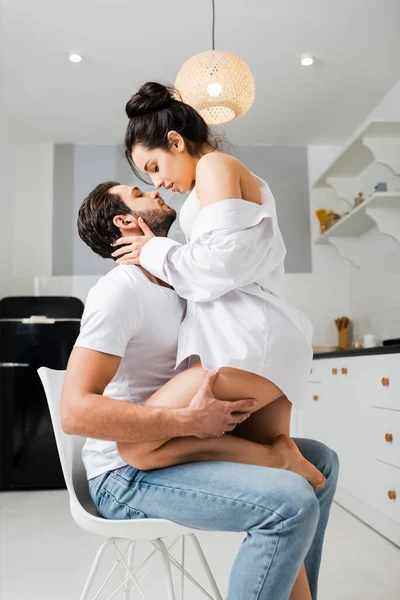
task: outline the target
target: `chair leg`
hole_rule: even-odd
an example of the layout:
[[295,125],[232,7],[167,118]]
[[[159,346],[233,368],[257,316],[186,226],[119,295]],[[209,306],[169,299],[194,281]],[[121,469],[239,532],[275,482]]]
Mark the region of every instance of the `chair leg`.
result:
[[98,566],[102,556],[106,548],[110,544],[110,539],[107,539],[100,547],[97,553],[85,584],[83,591],[81,595],[80,600],[87,600],[89,591],[95,575],[97,571]]
[[185,535],[181,535],[181,563],[182,567],[181,574],[181,600],[184,600],[184,591],[185,575],[184,571],[185,567],[185,556],[186,544]]
[[191,533],[189,534],[193,541],[195,550],[202,564],[210,584],[215,595],[216,600],[223,600],[210,568],[203,551],[199,542],[195,534]]
[[[127,563],[131,571],[133,571],[134,563],[134,557],[136,542],[130,542],[129,546],[128,553]],[[131,583],[130,579],[125,586],[125,590],[123,598],[123,600],[129,600],[129,596]],[[126,572],[125,579],[128,575],[128,569],[126,569]]]
[[156,539],[151,542],[158,548],[162,555],[165,575],[166,577],[167,590],[168,594],[168,600],[176,600],[175,595],[170,565],[169,554],[167,549],[164,543],[161,539]]

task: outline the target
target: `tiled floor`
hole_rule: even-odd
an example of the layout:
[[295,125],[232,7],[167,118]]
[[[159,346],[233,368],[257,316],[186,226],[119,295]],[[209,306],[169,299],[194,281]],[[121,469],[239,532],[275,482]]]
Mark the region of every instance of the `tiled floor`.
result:
[[[7,600],[78,600],[91,564],[102,539],[84,532],[73,521],[69,512],[67,491],[36,492],[2,493],[0,497],[1,507],[1,576],[0,598]],[[321,572],[319,600],[379,600],[400,598],[400,549],[369,528],[338,506],[334,504],[326,538],[325,550]],[[199,536],[222,593],[226,593],[229,572],[243,535],[206,533]],[[165,600],[166,596],[162,585],[161,572],[157,566],[144,588],[147,597],[152,600]],[[205,598],[189,582],[186,586],[185,600],[200,600]],[[188,569],[203,583],[203,579],[197,564],[189,551],[187,562]],[[111,587],[107,594],[99,596],[99,600],[109,597]],[[138,554],[143,553],[146,548],[138,546]],[[111,565],[111,554],[104,560]],[[138,594],[133,595],[129,599],[141,598]]]

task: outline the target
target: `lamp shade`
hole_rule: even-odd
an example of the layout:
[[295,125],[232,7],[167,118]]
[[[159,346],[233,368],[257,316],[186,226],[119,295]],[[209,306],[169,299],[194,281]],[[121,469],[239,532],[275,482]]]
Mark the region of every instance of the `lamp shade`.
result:
[[253,76],[247,64],[234,54],[223,51],[210,50],[193,56],[183,64],[176,79],[175,86],[184,102],[194,107],[209,125],[214,125],[227,123],[238,118],[248,111],[254,102],[255,94],[255,86]]

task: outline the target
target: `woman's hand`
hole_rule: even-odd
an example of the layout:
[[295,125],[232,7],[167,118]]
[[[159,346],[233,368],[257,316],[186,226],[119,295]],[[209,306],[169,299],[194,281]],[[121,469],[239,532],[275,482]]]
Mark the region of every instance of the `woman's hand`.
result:
[[114,251],[111,256],[115,257],[120,255],[120,258],[116,262],[120,264],[130,264],[139,265],[141,252],[145,244],[151,239],[155,237],[155,236],[150,229],[145,223],[141,217],[139,217],[138,224],[145,236],[127,236],[120,238],[113,243],[112,246],[117,246],[124,244],[122,247]]

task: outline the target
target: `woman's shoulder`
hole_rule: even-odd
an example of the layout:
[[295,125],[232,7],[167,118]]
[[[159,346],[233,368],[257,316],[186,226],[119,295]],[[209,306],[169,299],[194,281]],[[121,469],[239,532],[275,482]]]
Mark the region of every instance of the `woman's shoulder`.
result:
[[259,185],[254,176],[241,161],[230,155],[218,151],[214,151],[205,155],[199,160],[196,170],[196,193],[201,203],[201,208],[219,201],[231,199],[240,199],[247,200],[251,202],[261,203],[261,197]]
[[239,161],[233,157],[218,151],[213,151],[203,156],[196,165],[196,192],[202,207],[223,200],[235,198],[241,198],[240,181],[240,174],[238,166]]
[[221,175],[221,170],[229,174],[230,179],[239,180],[241,175],[246,167],[242,162],[233,156],[217,150],[210,152],[201,157],[196,166],[196,183],[198,179],[207,178],[213,175]]

